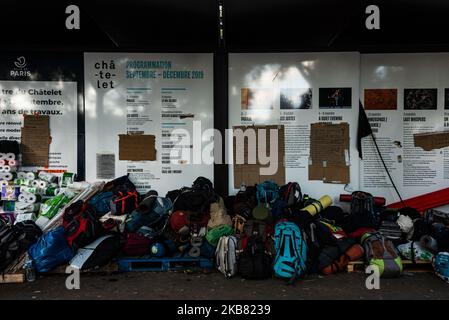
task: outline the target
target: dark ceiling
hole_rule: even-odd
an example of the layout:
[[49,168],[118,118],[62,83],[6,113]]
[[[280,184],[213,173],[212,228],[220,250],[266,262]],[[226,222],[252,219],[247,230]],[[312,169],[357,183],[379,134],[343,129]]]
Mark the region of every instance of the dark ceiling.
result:
[[[449,1],[445,0],[303,0],[223,0],[225,7],[225,50],[238,52],[272,51],[349,50],[372,51],[436,51],[449,49]],[[217,0],[100,0],[82,1],[78,0],[40,1],[17,1],[3,0],[0,4],[0,32],[2,37],[0,47],[2,51],[27,50],[78,51],[128,50],[141,51],[218,51]],[[364,28],[365,15],[364,10],[368,4],[378,4],[381,10],[381,30],[369,31]],[[69,4],[77,4],[81,10],[81,30],[65,30],[65,7]]]

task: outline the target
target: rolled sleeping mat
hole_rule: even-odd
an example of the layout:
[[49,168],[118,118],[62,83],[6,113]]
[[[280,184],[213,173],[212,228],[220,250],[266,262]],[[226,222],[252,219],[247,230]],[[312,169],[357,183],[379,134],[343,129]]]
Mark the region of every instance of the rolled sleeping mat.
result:
[[69,191],[66,189],[60,188],[56,188],[55,192],[55,196],[57,196],[64,193],[64,194],[70,198],[72,198],[76,195],[75,194],[73,191]]
[[197,258],[198,256],[199,258],[201,254],[201,250],[200,247],[196,246],[192,246],[189,251],[189,253],[188,251],[189,256]]
[[0,180],[0,190],[1,188],[1,187],[5,186],[5,187],[9,185],[9,182],[6,180]]
[[42,193],[46,196],[51,196],[49,197],[55,196],[59,194],[60,194],[60,189],[56,187],[52,186],[48,186],[48,187],[44,189],[44,193]]
[[313,216],[317,214],[331,205],[332,205],[332,199],[330,196],[326,195],[315,201],[301,210],[302,211],[306,211],[311,215]]
[[32,180],[30,185],[32,186],[30,187],[38,188],[39,186],[39,181],[37,180]]
[[36,174],[33,172],[27,172],[26,175],[26,179],[31,180],[35,180],[36,178]]
[[71,184],[68,185],[69,188],[77,190],[82,190],[87,188],[90,187],[90,183],[86,182],[82,181],[84,182],[75,182]]
[[38,212],[40,208],[40,203],[33,203],[21,202],[17,201],[15,205],[15,209],[16,211],[31,212]]
[[0,166],[5,166],[7,163],[7,161],[3,159],[0,159]]
[[34,212],[30,213],[22,213],[17,215],[15,223],[21,222],[23,221],[34,220],[32,221],[36,220],[36,216],[35,216]]
[[38,175],[38,178],[49,183],[53,183],[57,181],[58,177],[55,175],[51,173],[44,171],[40,171]]
[[40,201],[41,200],[41,196],[30,193],[24,192],[26,193],[21,193],[18,198],[19,203],[20,202],[24,202],[30,204],[32,204]]
[[20,189],[21,192],[24,193],[40,194],[40,190],[38,188],[26,186],[21,186]]
[[23,171],[19,171],[18,173],[17,171],[17,178],[20,179],[28,179],[27,177],[27,173]]
[[8,161],[8,165],[10,165],[12,167],[17,167],[18,165],[18,164],[17,160],[10,160]]
[[14,153],[6,153],[5,157],[4,159],[8,161],[15,160],[16,160],[16,157]]
[[29,186],[31,185],[31,181],[26,179],[20,178],[18,175],[16,179],[14,179],[14,183],[15,185],[24,186]]
[[43,180],[38,180],[39,182],[38,187],[41,189],[46,189],[48,185],[48,182]]
[[0,153],[0,160],[6,160],[6,154],[4,153]]
[[420,242],[420,243],[422,247],[431,251],[436,252],[438,251],[438,244],[436,240],[437,239],[435,239],[429,235],[425,235],[421,237]]
[[[379,206],[384,206],[386,203],[386,199],[383,197],[379,197],[375,196],[377,197],[373,197],[374,205]],[[339,201],[342,202],[351,202],[352,200],[352,195],[350,194],[340,194]]]
[[0,179],[6,180],[9,181],[13,181],[17,176],[18,175],[14,172],[9,172],[5,173],[3,172],[1,173],[0,174]]

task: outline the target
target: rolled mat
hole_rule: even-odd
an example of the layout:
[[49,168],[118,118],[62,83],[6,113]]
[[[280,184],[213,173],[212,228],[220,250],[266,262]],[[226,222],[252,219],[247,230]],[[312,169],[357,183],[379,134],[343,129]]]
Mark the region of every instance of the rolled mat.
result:
[[69,188],[77,190],[82,190],[87,188],[91,186],[90,185],[88,182],[75,182],[73,183],[68,185]]
[[420,242],[420,243],[422,247],[431,251],[436,252],[438,251],[438,244],[436,240],[432,237],[429,235],[425,235],[421,237]]
[[17,167],[18,163],[16,160],[9,160],[8,162],[8,166],[9,165],[12,167]]
[[3,166],[7,164],[6,160],[2,159],[0,159],[0,166]]
[[18,175],[14,172],[9,172],[7,173],[0,173],[0,178],[4,180],[10,181],[14,180],[17,176]]
[[30,204],[36,203],[37,202],[41,200],[41,196],[25,192],[27,193],[21,193],[18,198],[19,203],[20,202],[24,202]]
[[40,194],[40,190],[38,188],[26,186],[21,186],[20,189],[21,193],[25,193]]
[[20,172],[17,172],[17,175],[18,179],[28,179],[27,177],[27,173],[22,171],[18,171]]
[[27,172],[26,175],[26,179],[31,180],[35,180],[36,178],[36,176],[34,172]]
[[10,183],[6,180],[0,180],[0,188],[4,186],[8,186],[9,184]]
[[46,181],[40,180],[39,183],[38,187],[42,189],[46,189],[48,185],[48,182]]
[[194,257],[198,257],[202,254],[201,253],[200,247],[196,246],[193,246],[189,251],[189,253],[188,251],[189,256]]
[[6,160],[6,154],[4,153],[0,153],[0,160]]
[[57,176],[51,173],[44,171],[40,171],[38,175],[38,178],[44,181],[51,183],[56,182],[58,178]]
[[44,194],[47,196],[57,196],[55,195],[59,194],[60,190],[59,188],[52,186],[50,186],[44,189]]
[[31,185],[31,181],[26,179],[21,178],[18,176],[17,175],[17,179],[14,180],[14,184],[16,185],[23,186],[29,186]]
[[37,188],[39,188],[39,184],[40,180],[32,180],[31,182],[31,186]]
[[311,215],[313,216],[325,209],[331,205],[332,205],[332,199],[330,196],[326,195],[322,197],[319,200],[315,201],[301,210],[302,211],[306,211]]
[[9,161],[17,159],[16,158],[16,157],[14,153],[6,153],[5,158],[5,160]]

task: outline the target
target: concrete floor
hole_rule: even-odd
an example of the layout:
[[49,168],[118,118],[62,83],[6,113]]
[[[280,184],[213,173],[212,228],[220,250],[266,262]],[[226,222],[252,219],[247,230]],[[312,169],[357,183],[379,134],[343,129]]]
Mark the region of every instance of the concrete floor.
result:
[[247,281],[240,278],[226,279],[219,273],[215,272],[209,274],[159,273],[125,273],[109,275],[101,275],[97,274],[81,275],[81,288],[77,290],[66,290],[65,285],[65,275],[55,275],[40,277],[36,282],[20,284],[6,284],[0,285],[0,299],[133,299],[195,299],[230,299],[234,300],[245,299],[449,299],[449,285],[435,276],[431,273],[422,273],[408,274],[396,279],[381,279],[379,290],[368,290],[365,286],[365,276],[361,273],[344,273],[323,277],[314,275],[298,282],[294,286],[285,284],[282,280],[274,279],[259,281]]

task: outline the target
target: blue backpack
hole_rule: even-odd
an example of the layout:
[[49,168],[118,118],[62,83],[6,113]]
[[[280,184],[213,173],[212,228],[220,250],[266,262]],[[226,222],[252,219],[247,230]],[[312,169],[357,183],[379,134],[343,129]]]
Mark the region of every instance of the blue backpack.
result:
[[106,192],[101,192],[93,196],[89,201],[89,205],[93,208],[94,208],[96,213],[98,216],[102,216],[111,211],[111,203],[110,205],[113,196],[113,192],[111,191],[104,191]]
[[273,267],[275,276],[292,281],[306,273],[307,250],[307,246],[300,228],[295,224],[291,222],[280,222],[276,224],[274,236],[276,256]]
[[279,187],[276,183],[271,180],[268,180],[256,185],[256,195],[258,203],[259,204],[264,203],[269,204],[273,203],[278,199],[279,195]]
[[58,266],[66,263],[70,261],[74,254],[65,237],[65,232],[62,226],[52,230],[40,237],[36,243],[29,248],[28,253],[30,257],[33,261],[37,272],[42,273],[49,272]]

